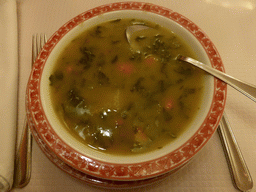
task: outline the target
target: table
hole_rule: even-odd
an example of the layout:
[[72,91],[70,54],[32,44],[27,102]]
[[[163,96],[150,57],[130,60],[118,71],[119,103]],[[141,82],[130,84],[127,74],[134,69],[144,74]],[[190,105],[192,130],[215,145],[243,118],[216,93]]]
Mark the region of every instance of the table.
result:
[[[147,2],[152,3],[169,8],[183,15],[191,20],[201,28],[210,38],[217,48],[222,58],[227,73],[238,78],[251,83],[256,84],[256,4],[256,0],[174,0],[170,1],[160,0],[147,0]],[[32,35],[36,33],[45,33],[49,37],[60,27],[67,21],[79,14],[87,10],[103,4],[117,2],[113,0],[60,0],[18,0],[19,54],[19,91],[18,134],[19,136],[23,127],[25,112],[25,95],[26,85],[30,71],[31,59],[31,45]],[[185,192],[189,191],[193,192],[230,191],[228,192],[237,191],[232,182],[219,137],[216,132],[209,142],[188,165],[176,173],[155,184],[138,189],[129,189],[121,191],[162,192],[162,191]],[[256,104],[232,88],[228,87],[227,101],[225,110],[237,139],[244,157],[253,179],[256,179],[256,145],[255,141],[256,135]],[[48,192],[83,191],[90,192],[113,191],[90,186],[79,181],[65,173],[55,166],[43,153],[34,141],[32,156],[33,156],[32,175],[30,183],[25,187],[21,189],[13,189],[12,192]],[[256,191],[255,186],[252,191]]]

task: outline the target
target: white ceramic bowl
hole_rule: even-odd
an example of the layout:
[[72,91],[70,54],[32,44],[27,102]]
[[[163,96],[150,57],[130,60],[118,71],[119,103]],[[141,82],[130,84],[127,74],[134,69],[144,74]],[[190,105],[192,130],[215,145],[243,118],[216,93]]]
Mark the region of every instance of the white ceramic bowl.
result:
[[152,4],[137,2],[124,2],[122,3],[115,3],[98,7],[85,12],[77,16],[65,24],[57,31],[53,35],[42,49],[33,67],[29,80],[27,90],[27,109],[30,125],[34,127],[33,133],[37,135],[52,153],[56,155],[61,161],[83,173],[97,177],[112,180],[127,181],[131,181],[151,178],[177,169],[186,164],[207,142],[215,131],[221,118],[224,109],[226,97],[226,85],[220,81],[210,76],[205,77],[205,88],[203,99],[202,106],[195,119],[188,129],[176,140],[170,145],[166,145],[162,149],[139,155],[133,156],[110,155],[95,150],[82,144],[78,141],[64,128],[62,123],[55,113],[51,104],[49,78],[59,54],[64,48],[73,38],[92,26],[112,19],[123,18],[134,18],[152,21],[172,30],[190,44],[200,61],[217,69],[224,71],[222,62],[217,50],[209,38],[198,26],[188,19],[181,15],[169,9]]

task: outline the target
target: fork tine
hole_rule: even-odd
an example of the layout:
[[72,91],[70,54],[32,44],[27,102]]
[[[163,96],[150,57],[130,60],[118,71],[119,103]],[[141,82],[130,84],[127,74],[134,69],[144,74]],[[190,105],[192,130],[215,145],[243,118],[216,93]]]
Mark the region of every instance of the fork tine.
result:
[[[40,51],[40,37],[37,33],[36,35],[36,54],[38,55]],[[35,59],[36,59],[36,58],[35,57]]]
[[46,35],[47,34],[41,34],[40,37],[40,51],[42,49],[47,40]]
[[37,57],[37,56],[43,47],[44,45],[47,41],[47,39],[46,34],[34,34],[32,37],[32,66],[35,61]]
[[34,63],[37,56],[37,35],[38,34],[32,36],[32,66],[33,64]]

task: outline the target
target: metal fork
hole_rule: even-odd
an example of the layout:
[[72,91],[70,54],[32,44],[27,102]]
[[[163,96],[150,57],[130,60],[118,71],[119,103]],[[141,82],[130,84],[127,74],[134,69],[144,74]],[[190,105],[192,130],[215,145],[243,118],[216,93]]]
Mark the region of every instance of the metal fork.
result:
[[[17,188],[21,188],[26,186],[29,182],[31,177],[32,154],[32,137],[28,124],[26,117],[25,118],[25,122],[21,140],[19,145],[19,149],[16,154],[15,165],[14,180],[13,187]],[[32,67],[40,51],[43,47],[47,40],[47,39],[45,34],[41,34],[39,35],[37,34],[32,36]]]

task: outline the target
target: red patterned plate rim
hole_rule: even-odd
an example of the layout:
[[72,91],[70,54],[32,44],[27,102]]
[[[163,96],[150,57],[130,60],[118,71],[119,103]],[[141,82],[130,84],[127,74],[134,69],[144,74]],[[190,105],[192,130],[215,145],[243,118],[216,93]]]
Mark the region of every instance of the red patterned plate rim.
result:
[[176,150],[162,157],[152,160],[135,164],[111,164],[87,157],[72,148],[68,145],[58,136],[49,123],[42,107],[40,95],[40,78],[46,61],[52,50],[64,35],[81,23],[93,17],[114,11],[127,10],[135,10],[151,12],[170,19],[181,25],[197,38],[205,50],[211,63],[212,67],[221,71],[225,71],[219,54],[215,46],[204,32],[190,20],[178,13],[163,7],[149,3],[139,2],[119,2],[97,7],[80,14],[66,23],[50,38],[41,51],[33,67],[28,83],[26,105],[30,120],[35,126],[35,130],[39,136],[53,153],[60,159],[68,165],[84,173],[100,178],[114,180],[136,180],[152,178],[171,171],[181,166],[189,161],[207,142],[211,137],[217,128],[223,112],[226,100],[226,84],[217,79],[214,79],[214,97],[209,111],[205,120],[199,129],[189,140]]

